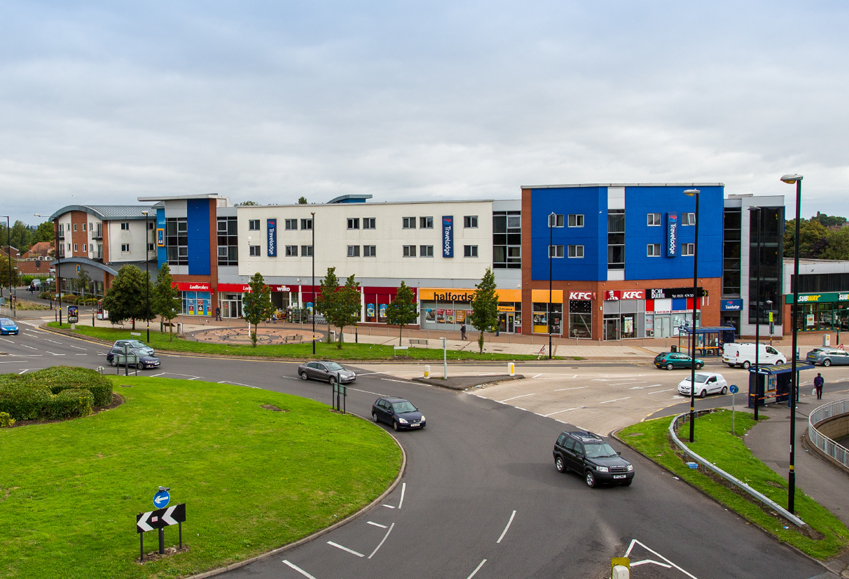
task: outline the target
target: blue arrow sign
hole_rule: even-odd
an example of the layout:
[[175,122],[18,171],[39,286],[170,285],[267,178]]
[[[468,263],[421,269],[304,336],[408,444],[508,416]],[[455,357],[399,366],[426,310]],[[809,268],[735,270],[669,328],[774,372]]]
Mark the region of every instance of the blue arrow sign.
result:
[[156,493],[153,499],[153,503],[156,508],[162,508],[167,506],[170,501],[170,495],[168,491],[163,490]]
[[734,394],[738,393],[739,389],[737,385],[730,385],[729,389],[732,394]]

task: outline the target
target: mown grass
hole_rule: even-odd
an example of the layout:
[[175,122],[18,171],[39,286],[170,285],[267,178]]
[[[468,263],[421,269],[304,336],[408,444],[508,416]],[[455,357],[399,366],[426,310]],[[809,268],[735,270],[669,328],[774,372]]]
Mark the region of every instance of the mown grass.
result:
[[[669,440],[668,429],[671,418],[667,417],[632,425],[616,434],[619,438],[657,463],[779,539],[818,559],[826,559],[837,554],[849,544],[849,529],[836,517],[805,494],[797,487],[795,495],[795,514],[822,536],[816,538],[798,530],[795,525],[786,523],[769,513],[769,508],[759,502],[754,502],[704,474],[703,469],[689,469],[682,458],[684,454]],[[735,426],[736,436],[731,433],[731,412],[723,410],[696,419],[696,442],[687,444],[694,452],[768,497],[779,505],[787,507],[788,486],[786,481],[755,457],[743,443],[742,437],[755,423],[751,415],[745,412],[735,412]]]
[[[331,412],[325,404],[269,391],[196,381],[114,377],[115,391],[126,399],[124,405],[96,415],[58,423],[29,425],[0,431],[0,577],[17,579],[174,577],[194,574],[254,556],[301,538],[353,514],[382,493],[399,473],[402,452],[386,432],[356,417]],[[188,551],[139,565],[139,538],[135,530],[137,513],[154,510],[152,499],[159,485],[171,487],[172,504],[186,503],[187,520],[183,527],[183,541]],[[156,551],[157,532],[145,533],[145,552]],[[166,528],[166,546],[177,546],[177,526]],[[272,405],[284,411],[263,410],[262,405]]]
[[[316,355],[312,354],[312,342],[297,344],[259,345],[255,347],[248,345],[235,345],[200,342],[178,338],[175,334],[172,341],[167,333],[150,330],[150,346],[157,350],[218,355],[246,356],[299,359],[369,360],[381,360],[394,359],[396,353],[391,345],[344,343],[340,350],[335,343],[316,342]],[[475,351],[460,351],[448,350],[446,355],[449,360],[512,361],[537,360],[537,355],[523,355],[492,353],[479,354]],[[73,332],[111,342],[120,339],[141,339],[130,335],[132,330],[126,329],[95,327],[77,325]],[[406,352],[410,360],[443,360],[443,350],[434,349],[410,347]],[[141,333],[142,342],[146,337],[146,329],[138,329],[135,333]],[[62,330],[70,331],[69,324],[62,324]],[[58,328],[57,322],[50,322],[47,326]],[[347,340],[352,338],[351,334],[346,334]]]

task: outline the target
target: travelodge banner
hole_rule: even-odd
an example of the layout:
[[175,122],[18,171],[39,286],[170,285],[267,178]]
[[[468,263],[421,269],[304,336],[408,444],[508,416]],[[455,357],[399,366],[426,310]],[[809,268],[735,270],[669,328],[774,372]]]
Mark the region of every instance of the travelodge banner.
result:
[[442,241],[443,257],[453,257],[453,216],[443,216],[442,221],[443,226]]
[[267,220],[267,257],[276,257],[277,253],[277,239],[276,218]]
[[677,254],[678,240],[677,236],[678,228],[678,218],[677,213],[667,213],[667,257],[675,257]]

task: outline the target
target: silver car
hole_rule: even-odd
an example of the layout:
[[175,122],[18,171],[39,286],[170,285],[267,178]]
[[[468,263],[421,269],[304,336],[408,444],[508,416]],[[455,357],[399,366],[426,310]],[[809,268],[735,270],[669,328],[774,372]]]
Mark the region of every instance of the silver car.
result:
[[330,361],[314,361],[301,364],[298,369],[298,373],[302,380],[306,381],[310,379],[326,381],[332,385],[336,383],[340,383],[344,384],[351,383],[356,381],[356,375],[353,371],[347,370],[337,363]]
[[806,360],[813,364],[820,364],[827,367],[833,365],[849,365],[849,354],[843,350],[835,348],[829,348],[823,347],[821,348],[815,348],[807,353]]

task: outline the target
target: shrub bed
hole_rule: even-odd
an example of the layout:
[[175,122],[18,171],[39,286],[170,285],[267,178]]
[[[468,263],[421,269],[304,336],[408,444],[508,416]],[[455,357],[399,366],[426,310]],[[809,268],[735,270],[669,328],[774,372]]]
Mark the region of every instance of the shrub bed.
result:
[[57,394],[64,390],[71,389],[84,389],[90,391],[93,396],[93,405],[96,407],[108,405],[112,402],[113,385],[111,381],[94,370],[76,367],[56,366],[22,376],[33,378],[37,378],[39,382],[47,386],[53,394]]
[[91,413],[92,409],[93,397],[92,393],[86,390],[78,389],[69,389],[52,396],[46,405],[43,417],[49,419],[60,419],[87,416]]
[[112,400],[112,382],[93,370],[61,366],[54,367],[23,375],[10,374],[0,375],[0,412],[8,413],[10,417],[16,420],[28,420],[66,418],[89,415],[92,408],[110,404]]

